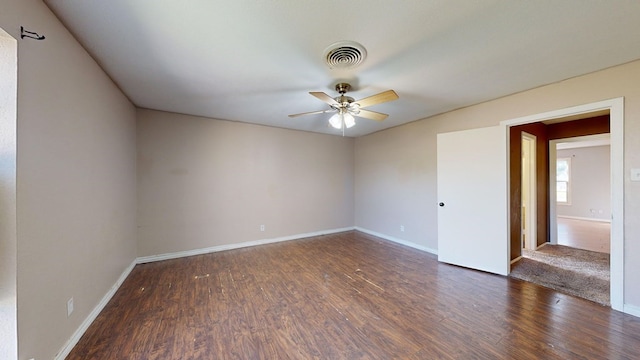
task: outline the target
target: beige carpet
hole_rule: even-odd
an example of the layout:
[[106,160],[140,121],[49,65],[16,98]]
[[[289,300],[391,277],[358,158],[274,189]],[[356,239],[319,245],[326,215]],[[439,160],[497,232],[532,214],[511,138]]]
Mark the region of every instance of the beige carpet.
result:
[[610,306],[609,290],[610,276],[609,254],[577,249],[560,245],[546,245],[536,251],[523,250],[523,258],[514,264],[510,276],[544,286],[567,294],[584,298],[606,306]]

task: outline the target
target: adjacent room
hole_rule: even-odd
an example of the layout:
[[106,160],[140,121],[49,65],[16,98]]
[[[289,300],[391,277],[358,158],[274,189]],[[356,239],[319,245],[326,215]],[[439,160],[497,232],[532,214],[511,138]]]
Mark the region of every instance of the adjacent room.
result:
[[[258,0],[165,2],[150,1],[5,0],[0,8],[0,359],[381,359],[640,358],[640,143],[640,3],[629,1],[586,2],[578,0],[528,2],[445,0],[403,2]],[[511,276],[528,255],[555,246],[597,252],[608,257],[606,301],[587,299],[567,289]]]

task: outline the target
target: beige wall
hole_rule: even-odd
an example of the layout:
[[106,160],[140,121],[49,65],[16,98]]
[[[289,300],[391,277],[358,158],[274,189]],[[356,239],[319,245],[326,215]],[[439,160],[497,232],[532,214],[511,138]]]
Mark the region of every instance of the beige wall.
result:
[[[353,226],[353,139],[347,138],[148,110],[138,110],[138,256],[145,256],[193,250],[217,246],[284,237]],[[265,224],[265,232],[260,231],[260,224]]]
[[[640,167],[640,76],[640,60],[632,63],[538,88],[444,114],[356,139],[355,204],[356,226],[433,249],[437,249],[436,142],[436,133],[495,125],[501,121],[563,108],[619,97],[625,97],[625,265],[625,304],[640,307],[640,273],[636,267],[640,262],[640,242],[634,240],[640,238],[640,183],[629,181],[629,169]],[[410,224],[404,233],[399,233],[399,222]],[[409,168],[414,175],[410,178],[405,177]]]
[[[355,156],[355,184],[356,192],[355,201],[356,227],[409,242],[432,251],[437,251],[436,160],[436,148],[435,133],[464,129],[467,125],[465,120],[452,118],[447,121],[419,121],[356,139]],[[490,122],[477,120],[478,128]],[[400,231],[400,226],[404,226],[404,232]]]
[[[17,218],[18,304],[19,358],[51,359],[61,349],[136,257],[135,108],[40,0],[9,0],[3,2],[0,12],[0,25],[16,39],[20,38],[20,26],[47,36],[43,41],[26,39],[18,41]],[[75,311],[68,319],[65,305],[70,297],[74,298]]]
[[570,176],[570,204],[558,204],[556,214],[562,216],[596,219],[611,221],[611,202],[610,196],[611,192],[610,181],[610,146],[595,146],[558,150],[556,158],[570,158],[571,163]]

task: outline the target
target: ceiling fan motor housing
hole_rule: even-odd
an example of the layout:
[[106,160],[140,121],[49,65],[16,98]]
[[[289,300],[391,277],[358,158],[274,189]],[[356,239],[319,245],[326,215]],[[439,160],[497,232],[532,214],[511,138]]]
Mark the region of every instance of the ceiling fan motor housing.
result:
[[332,109],[333,108],[340,111],[346,111],[356,116],[359,112],[359,104],[355,103],[355,99],[352,97],[343,95],[351,89],[351,85],[347,83],[337,83],[335,88],[341,95],[333,99],[339,104],[332,105]]
[[351,90],[351,85],[347,83],[337,83],[335,87],[336,91],[340,93],[340,94],[344,94],[347,92]]

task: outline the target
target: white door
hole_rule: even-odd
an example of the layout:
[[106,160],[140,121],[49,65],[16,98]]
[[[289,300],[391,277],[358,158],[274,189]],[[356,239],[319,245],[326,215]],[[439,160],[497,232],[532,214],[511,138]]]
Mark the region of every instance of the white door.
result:
[[510,269],[508,228],[507,143],[507,128],[503,126],[492,127],[438,134],[437,141],[437,180],[439,208],[438,215],[438,261],[493,273],[507,275]]

